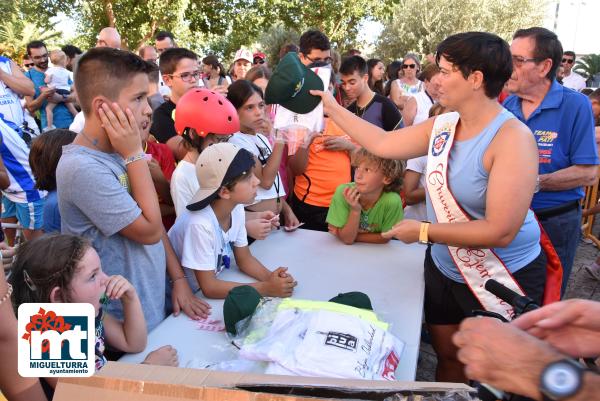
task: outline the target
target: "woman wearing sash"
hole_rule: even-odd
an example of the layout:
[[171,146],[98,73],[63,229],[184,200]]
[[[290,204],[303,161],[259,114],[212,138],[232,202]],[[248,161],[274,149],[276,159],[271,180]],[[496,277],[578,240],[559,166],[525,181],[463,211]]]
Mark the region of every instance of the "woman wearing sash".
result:
[[326,113],[350,136],[372,153],[383,158],[407,159],[428,155],[426,197],[428,221],[404,220],[385,234],[407,243],[421,242],[428,245],[425,263],[425,317],[438,359],[436,377],[437,381],[466,382],[462,364],[458,360],[452,338],[462,320],[471,315],[472,309],[484,309],[511,318],[512,308],[490,294],[482,287],[488,279],[493,278],[512,289],[541,303],[546,277],[546,258],[540,247],[540,230],[529,207],[536,185],[538,166],[537,146],[530,130],[495,100],[512,73],[512,59],[508,44],[496,35],[478,32],[469,32],[450,36],[438,45],[436,61],[441,70],[439,103],[456,112],[441,115],[390,134],[362,120],[336,104],[329,95],[312,91],[323,98]]

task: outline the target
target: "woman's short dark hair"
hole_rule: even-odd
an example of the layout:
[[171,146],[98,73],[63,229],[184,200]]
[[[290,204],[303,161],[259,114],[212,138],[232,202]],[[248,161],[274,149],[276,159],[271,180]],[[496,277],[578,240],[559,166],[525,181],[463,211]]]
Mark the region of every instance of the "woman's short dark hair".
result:
[[244,79],[245,80],[238,80],[234,82],[228,86],[227,98],[234,106],[237,109],[241,108],[246,102],[254,93],[258,93],[262,99],[264,98],[262,90],[258,86],[251,82]]
[[486,97],[493,98],[497,97],[512,74],[512,58],[509,46],[503,39],[496,35],[484,32],[466,32],[449,36],[437,46],[436,62],[439,66],[439,61],[442,56],[461,72],[465,80],[473,71],[480,71],[483,75],[483,84]]
[[57,186],[56,181],[56,168],[62,153],[63,146],[72,143],[77,134],[67,129],[55,129],[38,135],[32,143],[29,155],[29,161],[36,183],[36,187],[41,190],[52,191],[56,190]]
[[558,39],[557,35],[548,29],[540,27],[534,27],[530,28],[517,30],[513,36],[513,39],[531,37],[535,42],[534,54],[533,55],[537,62],[540,62],[546,59],[551,59],[552,65],[546,76],[546,78],[552,81],[556,78],[557,71],[560,66],[563,55],[563,49],[561,43]]

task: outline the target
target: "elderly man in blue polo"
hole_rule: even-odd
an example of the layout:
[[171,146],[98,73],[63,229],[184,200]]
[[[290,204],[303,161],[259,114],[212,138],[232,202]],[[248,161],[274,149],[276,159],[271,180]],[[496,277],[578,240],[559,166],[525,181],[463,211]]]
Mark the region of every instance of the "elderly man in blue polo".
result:
[[539,190],[534,196],[531,206],[555,248],[563,266],[563,282],[560,294],[564,294],[580,238],[581,205],[580,200],[584,195],[583,187],[596,183],[599,160],[595,140],[593,115],[590,103],[584,95],[562,86],[556,80],[556,72],[560,65],[563,52],[561,44],[554,33],[544,28],[534,27],[520,30],[514,34],[511,49],[513,64],[513,73],[507,84],[507,90],[513,94],[505,100],[504,106],[531,129],[537,142],[539,154]]

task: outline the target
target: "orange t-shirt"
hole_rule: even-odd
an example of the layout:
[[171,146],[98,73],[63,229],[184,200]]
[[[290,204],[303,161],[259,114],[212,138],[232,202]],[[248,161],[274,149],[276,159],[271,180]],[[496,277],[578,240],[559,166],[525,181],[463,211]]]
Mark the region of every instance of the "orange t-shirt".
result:
[[342,151],[333,151],[325,150],[323,143],[326,136],[347,136],[331,119],[326,119],[324,132],[314,139],[308,150],[308,160],[306,169],[304,174],[295,177],[294,193],[297,198],[307,204],[320,207],[329,207],[332,198],[338,186],[351,181],[351,164],[348,152]]

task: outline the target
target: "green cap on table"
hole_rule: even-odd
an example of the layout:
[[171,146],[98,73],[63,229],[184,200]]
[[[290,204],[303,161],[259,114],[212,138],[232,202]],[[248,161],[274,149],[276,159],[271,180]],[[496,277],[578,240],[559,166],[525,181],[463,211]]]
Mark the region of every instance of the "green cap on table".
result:
[[355,291],[355,292],[341,293],[334,297],[328,301],[358,308],[363,309],[373,310],[371,302],[369,297],[365,293]]
[[230,334],[235,335],[237,334],[236,325],[238,322],[252,315],[260,302],[262,297],[255,288],[247,285],[232,288],[225,299],[223,307],[223,313],[226,330]]

